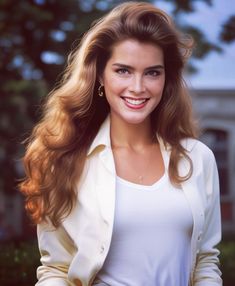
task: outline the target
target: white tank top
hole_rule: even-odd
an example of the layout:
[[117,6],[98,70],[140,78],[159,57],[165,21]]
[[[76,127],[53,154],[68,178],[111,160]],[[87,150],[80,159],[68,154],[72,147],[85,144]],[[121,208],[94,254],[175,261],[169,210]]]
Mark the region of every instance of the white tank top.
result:
[[190,262],[190,246],[193,221],[192,215],[182,189],[172,186],[166,173],[160,180],[151,186],[145,186],[132,183],[118,177],[116,181],[116,201],[113,233],[110,248],[102,269],[98,274],[94,284],[100,285],[123,286],[189,286]]

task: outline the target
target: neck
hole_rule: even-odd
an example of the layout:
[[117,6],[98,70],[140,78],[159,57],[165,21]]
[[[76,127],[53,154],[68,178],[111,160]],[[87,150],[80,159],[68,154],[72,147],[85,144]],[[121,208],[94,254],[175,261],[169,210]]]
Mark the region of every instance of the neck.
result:
[[121,119],[115,116],[115,117],[111,115],[111,137],[112,147],[115,148],[121,147],[134,149],[138,150],[142,149],[147,146],[153,144],[154,140],[153,131],[152,133],[151,123],[149,118],[139,124],[134,124],[128,123]]

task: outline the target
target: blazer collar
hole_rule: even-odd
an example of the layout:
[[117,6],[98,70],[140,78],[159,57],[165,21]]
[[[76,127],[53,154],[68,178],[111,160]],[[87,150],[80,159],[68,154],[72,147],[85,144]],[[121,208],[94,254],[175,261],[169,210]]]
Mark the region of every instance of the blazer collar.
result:
[[88,150],[87,155],[88,156],[89,156],[94,152],[97,150],[99,150],[99,147],[107,147],[111,148],[110,129],[110,116],[108,115],[102,124],[96,136]]

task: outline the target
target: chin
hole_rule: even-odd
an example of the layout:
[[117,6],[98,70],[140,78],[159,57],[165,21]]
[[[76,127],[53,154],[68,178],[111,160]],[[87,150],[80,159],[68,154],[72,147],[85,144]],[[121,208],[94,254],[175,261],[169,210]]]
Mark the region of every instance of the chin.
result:
[[141,124],[148,120],[149,118],[150,117],[131,116],[129,117],[125,117],[124,116],[123,121],[129,124],[136,124],[134,125],[138,124]]

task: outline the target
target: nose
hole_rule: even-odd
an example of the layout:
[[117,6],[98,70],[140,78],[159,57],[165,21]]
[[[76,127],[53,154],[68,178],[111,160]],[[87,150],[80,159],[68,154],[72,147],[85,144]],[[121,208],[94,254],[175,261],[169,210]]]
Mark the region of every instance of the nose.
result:
[[140,94],[144,92],[145,91],[145,87],[142,76],[136,75],[137,76],[133,76],[133,77],[130,84],[129,89],[129,91],[133,93]]

